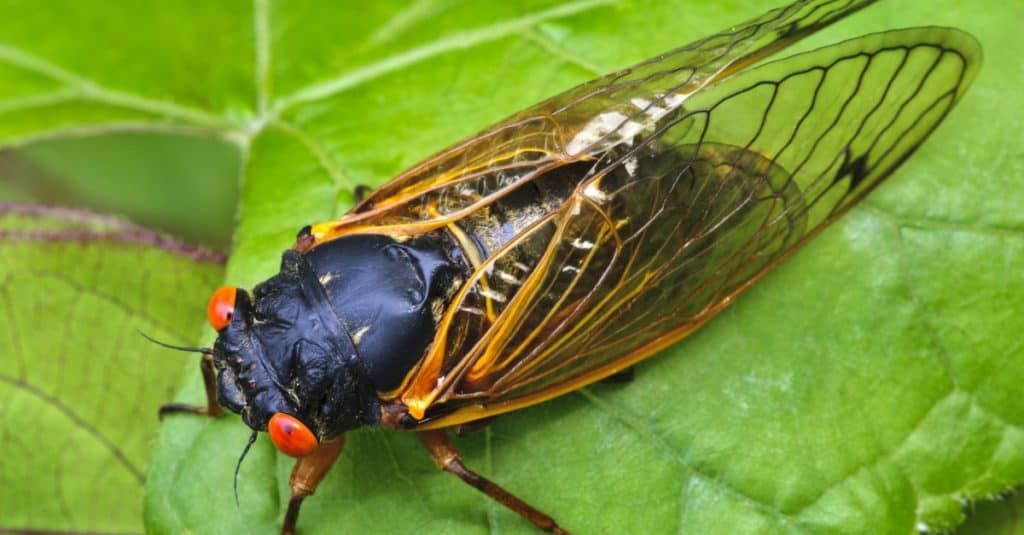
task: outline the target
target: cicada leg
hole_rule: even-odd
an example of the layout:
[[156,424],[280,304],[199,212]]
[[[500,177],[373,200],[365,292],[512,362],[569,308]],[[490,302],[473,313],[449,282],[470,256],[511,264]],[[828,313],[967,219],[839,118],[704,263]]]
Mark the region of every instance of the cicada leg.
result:
[[354,187],[353,192],[353,197],[356,204],[361,203],[372,190],[370,187],[364,184],[359,184]]
[[219,416],[224,411],[218,400],[216,376],[213,367],[213,355],[204,353],[201,357],[200,362],[200,367],[203,378],[207,401],[206,407],[177,403],[171,403],[163,405],[159,408],[158,415],[161,420],[168,414],[175,413],[186,413],[204,415],[211,417]]
[[463,481],[505,506],[517,513],[541,529],[555,534],[568,535],[568,532],[559,526],[552,517],[534,508],[495,483],[467,468],[463,463],[460,455],[443,430],[419,431],[418,436],[433,458],[439,468],[457,476]]
[[344,434],[336,438],[322,443],[310,454],[297,460],[293,468],[289,481],[291,489],[291,496],[281,531],[282,535],[290,535],[294,534],[300,508],[303,500],[314,493],[319,484],[329,471],[342,451],[344,443]]

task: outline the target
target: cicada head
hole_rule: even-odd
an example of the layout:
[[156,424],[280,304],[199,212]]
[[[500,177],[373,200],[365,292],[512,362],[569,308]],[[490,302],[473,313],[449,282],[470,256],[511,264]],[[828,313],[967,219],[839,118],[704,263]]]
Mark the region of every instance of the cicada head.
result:
[[297,457],[310,453],[318,443],[335,437],[349,429],[377,423],[380,415],[378,393],[395,387],[424,352],[434,333],[438,297],[446,295],[454,272],[442,248],[398,243],[384,236],[355,236],[334,241],[301,254],[291,249],[283,254],[280,272],[248,292],[231,286],[215,291],[208,308],[210,324],[219,331],[213,350],[221,405],[239,414],[253,430],[267,431],[280,451]]
[[311,268],[301,254],[290,251],[284,254],[280,273],[255,287],[251,294],[243,289],[229,288],[215,291],[209,309],[211,326],[220,327],[213,347],[214,365],[218,372],[219,400],[224,407],[241,415],[244,422],[254,430],[269,432],[276,446],[289,455],[301,456],[313,450],[318,442],[332,438],[351,428],[374,423],[378,412],[372,389],[358,370],[358,354],[348,334],[325,305],[325,297]]

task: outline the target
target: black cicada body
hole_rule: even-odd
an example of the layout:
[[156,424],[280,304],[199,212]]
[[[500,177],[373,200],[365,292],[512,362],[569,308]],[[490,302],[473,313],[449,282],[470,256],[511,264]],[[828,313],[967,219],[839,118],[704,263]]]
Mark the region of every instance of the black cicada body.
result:
[[444,242],[426,237],[401,243],[382,235],[348,236],[304,253],[289,251],[283,255],[280,273],[254,288],[253,294],[229,288],[215,295],[215,303],[228,303],[221,313],[226,321],[213,348],[214,366],[218,371],[219,398],[225,407],[240,414],[247,425],[255,429],[266,429],[271,416],[278,413],[302,415],[320,439],[332,438],[349,429],[379,423],[378,391],[396,388],[430,343],[435,327],[432,309],[463,271],[457,260],[449,257]]

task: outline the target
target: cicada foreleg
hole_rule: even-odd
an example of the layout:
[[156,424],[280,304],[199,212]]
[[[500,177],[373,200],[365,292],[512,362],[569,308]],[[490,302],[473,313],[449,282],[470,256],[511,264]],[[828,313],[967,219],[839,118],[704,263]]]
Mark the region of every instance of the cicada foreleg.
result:
[[163,405],[159,408],[158,415],[161,420],[168,414],[177,413],[186,413],[204,415],[211,417],[216,417],[223,413],[223,409],[218,400],[216,375],[213,366],[213,355],[208,353],[203,353],[200,359],[200,368],[203,378],[207,401],[206,407],[190,405],[181,403],[171,403]]
[[344,434],[336,438],[322,443],[310,454],[296,460],[289,481],[291,489],[291,495],[281,531],[282,535],[290,535],[294,533],[301,504],[304,499],[314,493],[319,484],[332,467],[342,450],[344,443]]
[[443,430],[419,431],[418,436],[433,458],[439,468],[457,476],[463,481],[520,515],[541,529],[554,534],[568,535],[568,532],[559,526],[552,517],[531,506],[495,483],[467,468],[463,463],[460,455]]

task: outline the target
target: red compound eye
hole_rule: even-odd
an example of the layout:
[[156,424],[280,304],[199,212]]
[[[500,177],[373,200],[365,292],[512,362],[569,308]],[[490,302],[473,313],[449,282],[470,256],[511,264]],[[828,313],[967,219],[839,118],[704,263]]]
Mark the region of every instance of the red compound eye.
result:
[[291,415],[276,412],[271,418],[268,424],[268,433],[273,443],[282,453],[296,458],[306,456],[315,450],[318,445],[317,439],[308,427]]
[[207,311],[209,323],[215,330],[219,331],[225,328],[230,324],[234,311],[236,296],[236,287],[224,286],[216,290],[211,297],[208,306]]

